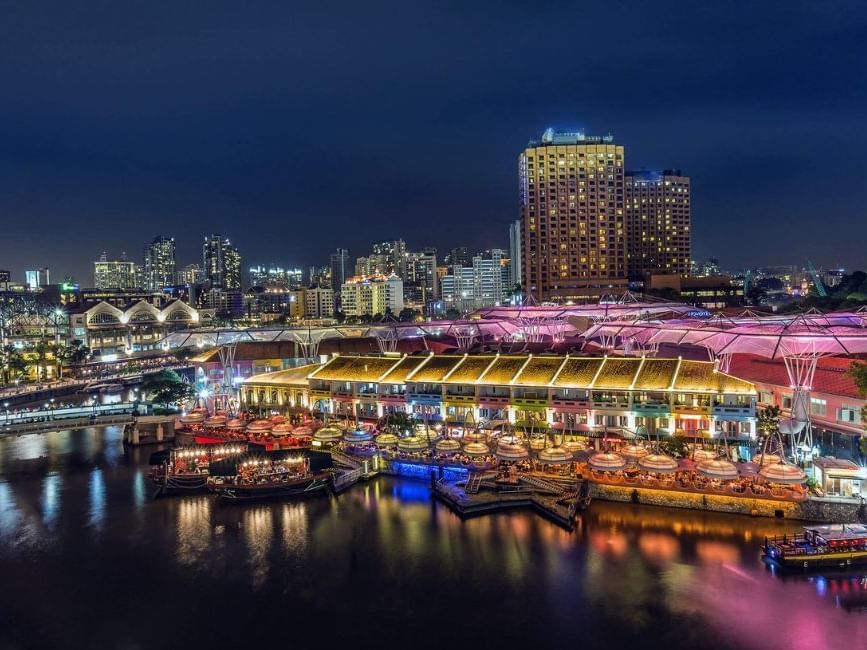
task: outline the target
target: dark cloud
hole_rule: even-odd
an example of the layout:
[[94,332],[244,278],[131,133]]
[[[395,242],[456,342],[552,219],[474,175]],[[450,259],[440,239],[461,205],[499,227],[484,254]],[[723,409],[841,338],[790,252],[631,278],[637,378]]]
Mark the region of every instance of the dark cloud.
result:
[[145,241],[161,232],[178,238],[183,261],[197,259],[201,234],[216,230],[232,236],[249,262],[316,263],[338,244],[360,254],[373,239],[400,234],[413,245],[505,245],[507,223],[516,217],[516,154],[548,124],[584,124],[591,132],[612,132],[627,148],[628,167],[679,167],[694,178],[694,249],[697,257],[716,255],[729,265],[812,261],[862,267],[867,220],[859,190],[867,159],[865,53],[867,11],[861,2],[471,2],[173,2],[0,2],[0,265],[17,271],[42,264],[89,280],[91,260],[101,249],[138,255]]

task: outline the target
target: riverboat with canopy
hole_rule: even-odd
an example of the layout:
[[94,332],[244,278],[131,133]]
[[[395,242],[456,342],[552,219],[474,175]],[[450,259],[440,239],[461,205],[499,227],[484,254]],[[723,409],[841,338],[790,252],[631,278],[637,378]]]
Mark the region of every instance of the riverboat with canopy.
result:
[[840,525],[806,526],[803,534],[766,537],[763,544],[763,553],[765,560],[786,569],[807,569],[850,566],[860,564],[867,564],[867,525],[853,523]]

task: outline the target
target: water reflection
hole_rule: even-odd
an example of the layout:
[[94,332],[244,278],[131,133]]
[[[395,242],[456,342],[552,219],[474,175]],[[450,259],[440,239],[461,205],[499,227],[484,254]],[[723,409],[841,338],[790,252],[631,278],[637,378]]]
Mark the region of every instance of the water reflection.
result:
[[51,473],[45,477],[43,483],[42,506],[42,521],[49,530],[53,530],[58,517],[61,501],[61,493],[63,478],[57,473]]
[[168,506],[174,506],[176,521],[176,529],[175,556],[180,564],[206,569],[209,562],[210,545],[212,537],[211,515],[213,504],[213,499],[205,495],[180,498]]
[[133,477],[132,492],[133,502],[137,511],[139,511],[145,506],[147,499],[147,493],[145,473],[142,468],[137,468],[134,473]]
[[274,528],[272,508],[267,505],[255,505],[251,504],[243,509],[242,522],[244,537],[247,547],[247,561],[250,568],[250,581],[252,587],[257,588],[264,583],[270,571],[270,563],[268,554],[273,540]]
[[[243,621],[287,621],[287,612],[303,612],[302,623],[329,631],[321,645],[359,643],[357,629],[371,629],[371,620],[386,626],[389,637],[425,641],[417,621],[437,620],[453,638],[471,639],[481,631],[492,646],[520,645],[592,647],[602,638],[606,647],[803,647],[806,640],[815,647],[867,647],[867,615],[858,614],[867,603],[867,582],[861,575],[776,577],[757,558],[762,536],[795,531],[797,523],[598,502],[580,516],[576,530],[570,533],[527,511],[461,520],[431,498],[426,484],[380,478],[334,498],[321,496],[295,502],[227,505],[206,494],[151,500],[144,465],[152,449],[125,450],[117,433],[85,430],[0,442],[0,573],[9,587],[0,591],[0,611],[11,620],[52,620],[57,629],[30,646],[60,647],[70,627],[77,627],[81,640],[94,631],[63,595],[74,589],[89,611],[110,611],[100,625],[115,625],[130,647],[165,647],[162,626],[129,625],[129,617],[195,610],[196,629],[171,621],[177,642],[217,647],[253,645],[271,626],[244,626]],[[8,644],[8,626],[0,625],[0,648]]]
[[105,520],[107,495],[104,478],[101,469],[96,468],[90,473],[89,486],[89,516],[88,525],[98,531],[102,529]]

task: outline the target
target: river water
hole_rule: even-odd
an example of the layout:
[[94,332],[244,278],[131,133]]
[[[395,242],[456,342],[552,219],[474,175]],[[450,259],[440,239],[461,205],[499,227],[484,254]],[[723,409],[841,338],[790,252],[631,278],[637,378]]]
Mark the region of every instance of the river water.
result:
[[594,501],[572,534],[530,512],[503,513],[462,522],[442,505],[431,501],[426,484],[381,478],[335,498],[324,496],[288,503],[222,505],[207,495],[154,499],[147,478],[148,450],[124,450],[119,428],[75,430],[0,440],[0,648],[330,648],[349,643],[356,647],[613,648],[867,648],[867,572],[792,578],[777,577],[758,560],[762,536],[797,530],[791,523]]

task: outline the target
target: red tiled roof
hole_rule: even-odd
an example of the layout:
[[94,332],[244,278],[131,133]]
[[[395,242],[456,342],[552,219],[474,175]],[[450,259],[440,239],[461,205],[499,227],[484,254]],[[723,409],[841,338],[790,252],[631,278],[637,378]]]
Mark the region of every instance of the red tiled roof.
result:
[[[848,371],[855,360],[847,358],[830,357],[819,360],[814,378],[812,389],[813,393],[821,393],[858,399],[863,399],[854,380]],[[789,378],[783,360],[772,360],[758,356],[735,354],[732,358],[728,374],[759,384],[767,384],[786,388],[790,386]]]

